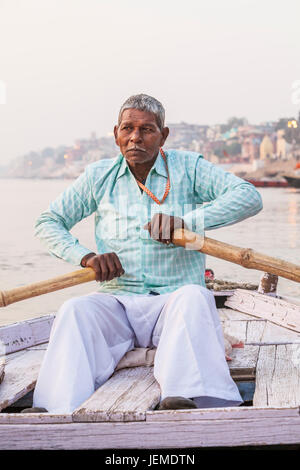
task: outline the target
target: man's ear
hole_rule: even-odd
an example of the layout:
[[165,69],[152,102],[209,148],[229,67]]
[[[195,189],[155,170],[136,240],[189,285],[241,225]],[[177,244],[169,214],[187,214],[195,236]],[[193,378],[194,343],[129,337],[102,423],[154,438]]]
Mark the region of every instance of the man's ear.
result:
[[168,127],[164,127],[161,132],[162,135],[161,146],[163,146],[169,134],[169,129]]
[[118,139],[118,127],[116,124],[114,127],[114,132],[115,142],[117,146],[119,146]]

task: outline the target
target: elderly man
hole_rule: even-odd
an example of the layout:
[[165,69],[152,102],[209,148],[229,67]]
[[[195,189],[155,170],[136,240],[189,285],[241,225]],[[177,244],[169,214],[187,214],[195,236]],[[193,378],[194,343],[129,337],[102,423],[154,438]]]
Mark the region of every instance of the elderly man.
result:
[[[121,151],[116,159],[105,159],[88,165],[83,174],[55,200],[36,222],[36,233],[52,254],[73,264],[93,268],[101,285],[97,292],[66,301],[59,310],[52,329],[48,348],[40,372],[34,394],[34,410],[62,413],[72,412],[112,375],[118,363],[125,354],[136,347],[156,347],[154,375],[161,388],[161,401],[158,409],[171,409],[216,406],[238,406],[242,400],[236,385],[231,378],[225,357],[222,330],[212,293],[207,290],[204,283],[205,257],[202,253],[176,246],[171,242],[174,230],[182,227],[199,232],[232,224],[254,215],[263,208],[260,196],[252,185],[206,161],[198,153],[174,150],[162,151],[170,129],[164,126],[164,109],[157,100],[147,95],[141,94],[130,97],[121,107],[118,124],[114,129],[115,140]],[[94,212],[97,254],[83,246],[69,232],[74,225]]]

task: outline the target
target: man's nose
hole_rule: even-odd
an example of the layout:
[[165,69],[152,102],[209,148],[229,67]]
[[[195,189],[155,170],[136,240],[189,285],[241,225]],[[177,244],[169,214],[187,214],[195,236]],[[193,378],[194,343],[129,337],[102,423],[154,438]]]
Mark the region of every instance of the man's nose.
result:
[[133,142],[137,142],[141,141],[141,134],[139,129],[134,129],[136,130],[133,130],[130,136],[130,140]]

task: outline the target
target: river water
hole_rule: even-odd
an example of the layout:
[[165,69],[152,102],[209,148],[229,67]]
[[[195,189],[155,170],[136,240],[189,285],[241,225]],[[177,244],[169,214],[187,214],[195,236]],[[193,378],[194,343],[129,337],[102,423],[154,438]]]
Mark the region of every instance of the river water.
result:
[[[0,290],[5,290],[50,278],[78,269],[70,264],[49,255],[38,240],[34,238],[34,223],[39,214],[46,209],[50,201],[54,198],[70,184],[71,180],[42,180],[0,179],[0,206],[1,210],[0,235]],[[256,216],[232,226],[207,232],[207,236],[235,245],[248,248],[295,263],[300,265],[300,191],[292,188],[259,188],[265,208]],[[56,312],[60,305],[69,298],[97,290],[98,285],[92,282],[30,299],[10,305],[0,310],[0,325]],[[261,272],[251,270],[211,257],[207,257],[207,266],[214,270],[216,278],[225,280],[259,282]],[[90,216],[73,228],[72,232],[81,242],[95,252],[96,248],[93,236],[94,218]],[[300,284],[280,278],[278,286],[279,294],[296,297],[300,297]]]

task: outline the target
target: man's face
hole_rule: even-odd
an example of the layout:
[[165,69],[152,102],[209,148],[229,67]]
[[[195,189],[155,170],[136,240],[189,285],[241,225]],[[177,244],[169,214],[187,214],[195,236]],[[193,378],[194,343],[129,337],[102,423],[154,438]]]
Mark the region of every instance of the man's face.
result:
[[115,126],[114,130],[115,140],[128,164],[133,166],[141,164],[149,163],[158,156],[159,148],[164,144],[170,130],[166,127],[161,130],[159,129],[154,113],[139,110],[131,108],[123,111],[120,124],[119,126]]

